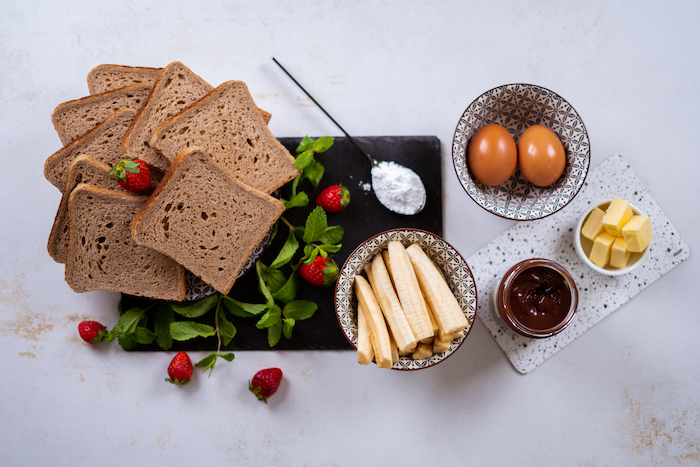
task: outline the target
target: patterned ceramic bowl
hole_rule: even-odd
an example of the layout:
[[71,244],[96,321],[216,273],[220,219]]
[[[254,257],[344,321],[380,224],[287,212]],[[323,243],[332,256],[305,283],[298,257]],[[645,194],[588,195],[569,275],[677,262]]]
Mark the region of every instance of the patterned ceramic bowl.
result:
[[415,243],[419,244],[436,265],[440,268],[466,316],[469,323],[462,338],[453,340],[448,351],[420,360],[415,360],[409,357],[400,357],[399,362],[393,365],[393,369],[402,370],[413,370],[426,368],[441,362],[457,350],[468,334],[474,322],[477,306],[477,292],[474,277],[468,265],[462,257],[453,247],[440,237],[426,231],[408,228],[391,230],[380,233],[363,242],[348,258],[342,267],[336,284],[335,295],[335,305],[337,317],[342,330],[351,344],[356,348],[357,342],[357,301],[354,291],[354,280],[356,275],[362,274],[364,266],[372,260],[374,256],[384,250],[390,241],[398,240],[405,246]]
[[[535,220],[551,215],[566,206],[576,195],[582,187],[588,172],[590,159],[590,146],[587,131],[579,115],[567,101],[555,93],[540,86],[525,84],[507,84],[487,91],[470,104],[461,117],[454,135],[452,149],[453,162],[457,176],[464,189],[475,202],[488,211],[505,218],[516,220]],[[538,124],[548,127],[557,134],[565,149],[567,160],[563,175],[550,187],[538,187],[526,181],[518,168],[508,181],[495,187],[486,186],[476,180],[469,172],[466,155],[469,142],[478,129],[489,123],[497,123],[506,128],[517,142],[523,131],[531,125]]]

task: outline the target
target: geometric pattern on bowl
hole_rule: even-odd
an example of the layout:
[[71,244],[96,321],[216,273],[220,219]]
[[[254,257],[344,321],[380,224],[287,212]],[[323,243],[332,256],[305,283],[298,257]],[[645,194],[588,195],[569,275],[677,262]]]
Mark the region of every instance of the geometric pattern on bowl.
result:
[[[469,196],[481,207],[494,214],[509,219],[522,221],[539,219],[557,212],[572,200],[583,186],[590,164],[590,142],[584,123],[572,106],[561,96],[540,86],[525,84],[510,84],[497,87],[484,93],[469,105],[461,117],[455,131],[452,148],[453,163],[458,179]],[[531,125],[538,124],[548,127],[558,136],[564,147],[566,155],[566,165],[562,177],[550,187],[538,187],[525,180],[518,167],[511,178],[501,185],[490,187],[473,178],[469,170],[466,155],[469,142],[478,129],[489,123],[496,123],[506,128],[517,143],[522,132]]]
[[430,367],[444,360],[457,350],[470,331],[476,315],[477,303],[477,293],[474,277],[464,258],[448,243],[437,235],[418,229],[395,229],[380,233],[362,243],[347,259],[340,271],[335,290],[335,307],[339,324],[349,342],[356,348],[357,344],[357,301],[353,288],[355,276],[363,273],[363,267],[377,254],[386,248],[389,241],[397,240],[405,246],[415,243],[419,244],[429,257],[443,273],[451,290],[465,314],[468,324],[464,331],[464,337],[453,340],[449,349],[445,353],[435,354],[428,358],[419,360],[404,356],[399,358],[399,362],[394,364],[392,368],[399,370],[415,370]]
[[[207,297],[217,292],[212,286],[204,282],[201,278],[186,270],[186,296],[185,301],[196,301]],[[249,271],[262,254],[270,241],[274,227],[274,224],[269,230],[264,238],[256,248],[247,261],[239,273],[237,279],[241,278],[245,273]]]

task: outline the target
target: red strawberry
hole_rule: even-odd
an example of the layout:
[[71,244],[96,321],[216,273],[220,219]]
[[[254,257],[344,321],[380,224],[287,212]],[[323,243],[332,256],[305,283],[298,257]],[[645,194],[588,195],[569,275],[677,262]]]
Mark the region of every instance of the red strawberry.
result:
[[337,213],[344,210],[350,201],[350,193],[348,189],[341,185],[333,185],[326,188],[320,193],[316,199],[316,203],[329,213]]
[[140,192],[151,188],[151,180],[150,171],[145,163],[141,160],[136,158],[120,160],[117,165],[108,172],[113,175],[123,189],[134,192]]
[[298,271],[301,277],[312,285],[320,287],[324,286],[328,286],[335,282],[338,275],[338,266],[329,258],[325,258],[320,255],[319,254],[310,265],[303,263],[299,266]]
[[193,366],[190,358],[186,352],[181,351],[172,360],[168,368],[168,375],[171,377],[165,380],[176,385],[184,385],[189,383],[191,379],[193,371]]
[[78,326],[79,333],[82,339],[87,342],[92,344],[100,342],[103,340],[107,333],[107,328],[100,323],[95,321],[81,321]]
[[283,374],[280,368],[269,368],[258,371],[254,376],[251,383],[249,380],[249,390],[255,394],[258,399],[266,403],[267,403],[267,398],[275,394],[280,384]]

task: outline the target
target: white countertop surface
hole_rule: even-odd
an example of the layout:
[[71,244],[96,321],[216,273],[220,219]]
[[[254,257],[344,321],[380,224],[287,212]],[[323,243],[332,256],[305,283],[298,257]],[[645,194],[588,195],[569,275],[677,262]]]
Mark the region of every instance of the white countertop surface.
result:
[[[700,122],[700,5],[696,2],[555,2],[364,1],[114,2],[101,1],[46,2],[1,0],[0,5],[0,146],[2,202],[0,206],[0,347],[4,380],[0,408],[0,465],[206,465],[387,465],[700,465],[700,367],[698,174],[699,170],[697,127]],[[90,317],[114,326],[118,294],[104,292],[74,293],[63,280],[64,268],[50,259],[45,247],[61,194],[42,176],[44,160],[62,146],[49,119],[56,104],[87,95],[86,74],[101,63],[160,67],[178,59],[214,86],[232,78],[246,80],[258,105],[273,114],[269,127],[276,136],[341,134],[272,62],[272,55],[282,62],[352,135],[437,135],[443,147],[444,236],[466,259],[513,224],[479,208],[462,189],[451,166],[451,139],[461,113],[479,94],[500,84],[523,82],[541,85],[562,95],[583,118],[591,140],[593,168],[613,154],[623,155],[690,247],[692,256],[529,374],[517,373],[479,319],[461,349],[439,366],[416,372],[387,371],[357,365],[353,351],[237,352],[233,363],[220,362],[210,379],[197,373],[192,384],[179,388],[163,382],[173,352],[124,352],[116,343],[89,347],[77,335],[77,322]],[[285,373],[284,384],[266,406],[248,393],[247,382],[258,369],[278,365]],[[194,351],[193,361],[206,354]]]

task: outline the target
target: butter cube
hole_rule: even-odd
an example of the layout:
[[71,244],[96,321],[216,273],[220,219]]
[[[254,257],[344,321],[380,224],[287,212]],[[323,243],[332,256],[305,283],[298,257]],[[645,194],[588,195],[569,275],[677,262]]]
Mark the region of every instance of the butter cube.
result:
[[627,245],[627,249],[632,252],[642,252],[646,248],[653,236],[653,234],[650,220],[648,216],[635,215],[622,229],[622,233]]
[[597,236],[604,230],[602,222],[605,212],[596,206],[590,213],[583,225],[581,231],[582,236],[588,239],[594,241]]
[[616,237],[615,241],[612,246],[610,260],[610,266],[621,269],[625,267],[631,255],[631,252],[627,250],[625,239],[622,237]]
[[629,202],[615,197],[608,208],[602,221],[604,228],[609,234],[616,236],[622,236],[621,230],[624,225],[631,219],[634,214],[632,209],[629,204]]
[[606,232],[603,232],[595,239],[589,258],[597,267],[604,268],[610,260],[612,247],[616,237]]

